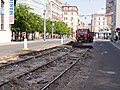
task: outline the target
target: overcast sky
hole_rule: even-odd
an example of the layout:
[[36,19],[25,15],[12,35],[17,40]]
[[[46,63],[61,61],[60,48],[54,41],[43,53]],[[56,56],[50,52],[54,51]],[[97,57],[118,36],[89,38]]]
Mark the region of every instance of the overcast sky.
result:
[[94,13],[102,8],[105,8],[106,4],[106,0],[60,0],[64,3],[66,3],[67,1],[68,4],[75,5],[77,6],[79,10],[79,14],[90,14]]

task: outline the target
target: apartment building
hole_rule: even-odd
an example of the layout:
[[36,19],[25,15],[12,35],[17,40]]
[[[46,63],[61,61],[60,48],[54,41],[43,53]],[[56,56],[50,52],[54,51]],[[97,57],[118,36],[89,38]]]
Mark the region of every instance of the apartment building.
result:
[[120,28],[120,19],[119,21],[120,15],[120,0],[113,0],[111,1],[112,5],[112,29],[115,30],[117,29],[115,28]]
[[119,32],[119,36],[120,36],[120,31],[118,32],[118,31],[115,29],[120,28],[120,20],[119,22],[120,14],[120,0],[107,0],[106,5],[106,14],[110,14],[109,15],[111,14],[111,28],[112,40],[117,32],[118,34]]
[[92,23],[92,31],[94,31],[96,35],[97,38],[101,37],[102,38],[106,37],[104,36],[109,36],[110,32],[110,31],[109,27],[107,23],[107,19],[105,13],[106,13],[104,8],[101,9],[101,10],[94,14],[92,14],[92,21],[91,19]]
[[113,0],[106,0],[106,17],[108,26],[110,30],[112,29],[111,25],[112,19],[112,13],[113,15],[112,8],[113,4],[112,3]]
[[14,0],[0,0],[0,7],[1,11],[0,16],[0,43],[11,42],[11,35],[10,24],[13,24],[14,22]]
[[112,12],[113,0],[106,0],[106,14],[112,14]]
[[48,0],[49,4],[48,3],[49,9],[48,7],[49,11],[49,18],[54,21],[57,20],[62,20],[62,5],[61,0]]
[[73,6],[68,4],[66,4],[62,6],[62,16],[63,14],[62,18],[63,16],[63,21],[71,28],[71,32],[75,33],[77,29],[78,25],[78,10],[77,6]]
[[[30,6],[32,12],[39,15],[43,18],[44,18],[44,14],[43,14],[46,9],[47,11],[48,5],[48,0],[16,0],[16,4],[19,4],[26,5]],[[49,15],[45,15],[47,16]],[[47,17],[47,18],[48,18],[49,17]]]

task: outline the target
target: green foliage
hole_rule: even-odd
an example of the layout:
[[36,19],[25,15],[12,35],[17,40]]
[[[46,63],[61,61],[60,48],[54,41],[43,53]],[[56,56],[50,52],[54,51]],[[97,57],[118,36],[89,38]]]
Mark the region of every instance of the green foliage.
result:
[[29,11],[32,9],[26,5],[18,5],[16,6],[15,7],[15,12],[14,10],[15,14],[14,12],[15,17],[15,21],[13,22],[15,22],[13,26],[12,24],[12,30],[11,28],[12,31],[21,32],[36,32],[34,31],[42,32],[42,28],[40,27],[43,27],[43,21],[41,17]]
[[68,25],[61,21],[56,21],[55,24],[55,28],[54,26],[55,30],[54,32],[60,34],[68,34],[69,36],[70,32],[70,28],[67,26]]
[[49,18],[47,21],[46,19],[46,29],[48,33],[51,33],[52,31],[52,22]]
[[[15,19],[14,23],[15,22],[12,26],[11,30],[15,32],[25,32],[32,33],[30,32],[34,33],[36,31],[41,33],[44,32],[44,21],[41,17],[41,16],[38,15],[31,12],[30,13],[31,8],[29,6],[25,5],[16,5],[15,8],[14,13],[15,11],[14,16],[15,14]],[[55,22],[54,29],[54,33],[59,34],[65,34],[70,35],[70,29],[64,22],[60,21],[55,21],[54,24]],[[51,33],[52,29],[52,22],[49,18],[47,21],[46,19],[46,32]]]

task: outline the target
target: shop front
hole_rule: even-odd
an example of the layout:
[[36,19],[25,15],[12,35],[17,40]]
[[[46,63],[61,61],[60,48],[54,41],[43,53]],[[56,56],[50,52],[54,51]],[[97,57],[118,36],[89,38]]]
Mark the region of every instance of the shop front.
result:
[[96,38],[104,39],[108,39],[110,37],[111,33],[110,31],[102,31],[98,32],[95,32]]

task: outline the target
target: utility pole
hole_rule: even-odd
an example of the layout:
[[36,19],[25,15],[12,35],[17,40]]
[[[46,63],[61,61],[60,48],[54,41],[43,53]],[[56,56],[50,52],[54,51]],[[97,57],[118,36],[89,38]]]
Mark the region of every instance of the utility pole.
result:
[[46,10],[44,10],[44,42],[46,39]]
[[44,38],[43,38],[45,42],[46,38],[46,14],[48,10],[47,11],[48,8],[47,3],[48,5],[47,0],[44,0],[44,14],[43,12],[44,18]]
[[52,38],[53,40],[53,36],[54,28],[54,21],[52,21]]

